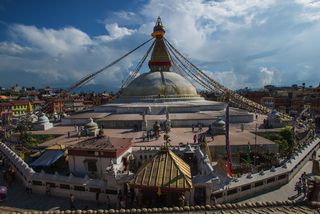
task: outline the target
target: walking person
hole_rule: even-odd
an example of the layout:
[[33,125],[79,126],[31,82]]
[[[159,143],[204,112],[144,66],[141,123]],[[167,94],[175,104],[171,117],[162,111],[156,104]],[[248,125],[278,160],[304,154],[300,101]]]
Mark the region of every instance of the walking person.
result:
[[107,195],[106,198],[106,208],[108,211],[111,207],[111,203],[110,205],[111,201],[109,195]]
[[202,125],[203,124],[199,123],[198,128],[199,128],[199,132],[202,132]]
[[100,191],[99,189],[96,193],[96,199],[97,207],[99,207],[99,199],[100,195]]
[[50,191],[51,193],[50,189],[50,185],[48,184],[46,184],[46,195],[50,195]]
[[70,210],[74,210],[75,208],[75,204],[74,203],[75,199],[73,194],[70,194],[69,203],[70,201]]
[[244,130],[244,124],[242,122],[241,127],[241,132],[245,131]]
[[27,194],[32,194],[32,186],[31,181],[29,181],[26,186],[26,190]]
[[307,194],[307,184],[306,183],[302,183],[302,187],[303,199],[306,198]]
[[196,125],[192,124],[192,132],[194,132],[195,126]]
[[300,178],[299,181],[296,183],[295,188],[297,192],[297,195],[300,196],[301,195],[302,187],[302,183]]
[[193,137],[194,144],[198,143],[197,142],[197,137],[196,133]]

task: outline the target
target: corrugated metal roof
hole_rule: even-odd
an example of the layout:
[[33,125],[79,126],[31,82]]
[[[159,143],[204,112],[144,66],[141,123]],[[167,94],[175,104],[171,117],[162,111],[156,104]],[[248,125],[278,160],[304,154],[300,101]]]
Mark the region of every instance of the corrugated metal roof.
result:
[[37,167],[42,166],[46,167],[47,166],[51,166],[53,164],[64,155],[64,151],[60,150],[48,150],[44,152],[40,157],[30,164],[30,166]]
[[133,179],[130,184],[136,187],[147,188],[156,188],[178,190],[190,190],[192,187],[192,179],[191,175],[190,166],[186,163],[179,157],[170,150],[169,148],[165,147],[160,150],[153,158],[140,168]]

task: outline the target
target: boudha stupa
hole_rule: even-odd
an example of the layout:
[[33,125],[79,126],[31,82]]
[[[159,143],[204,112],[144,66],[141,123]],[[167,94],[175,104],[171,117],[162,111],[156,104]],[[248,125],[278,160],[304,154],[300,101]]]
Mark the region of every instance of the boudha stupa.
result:
[[[194,85],[183,76],[177,73],[174,69],[173,63],[164,40],[165,30],[160,18],[158,18],[151,34],[155,41],[148,64],[149,68],[149,72],[143,73],[136,78],[126,87],[122,91],[119,97],[111,103],[105,104],[94,108],[93,112],[83,113],[83,116],[92,117],[99,124],[106,128],[130,128],[135,127],[141,130],[143,125],[147,123],[147,128],[152,127],[155,122],[165,122],[169,116],[172,127],[190,127],[195,124],[200,124],[206,126],[211,125],[213,121],[220,119],[224,119],[226,103],[213,101],[206,100],[200,96]],[[253,121],[253,115],[244,110],[231,108],[230,113],[230,123],[247,123]],[[85,119],[80,114],[66,118],[62,121],[64,125],[79,124],[83,123]]]

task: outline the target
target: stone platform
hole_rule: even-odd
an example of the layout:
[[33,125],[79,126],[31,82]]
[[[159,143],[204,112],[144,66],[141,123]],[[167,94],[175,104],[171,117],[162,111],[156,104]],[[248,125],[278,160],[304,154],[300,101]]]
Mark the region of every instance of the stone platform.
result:
[[128,114],[135,113],[142,114],[144,113],[152,115],[164,114],[168,111],[170,113],[195,113],[201,111],[219,111],[225,109],[225,103],[213,101],[204,100],[204,99],[200,97],[196,99],[194,98],[189,100],[185,100],[181,101],[170,100],[170,98],[160,98],[146,99],[141,102],[141,98],[139,102],[124,102],[120,99],[116,102],[111,104],[107,104],[95,107],[94,110],[96,112],[107,112],[121,114]]
[[[62,125],[74,125],[72,124],[82,125],[86,124],[91,116],[100,126],[102,125],[106,128],[129,128],[138,127],[140,130],[142,125],[143,119],[143,114],[138,112],[134,113],[106,113],[90,112],[86,112],[70,116],[62,119]],[[200,123],[204,126],[208,126],[217,119],[225,119],[225,112],[223,108],[220,110],[212,110],[192,112],[182,112],[184,111],[172,113],[170,109],[169,117],[171,121],[172,127],[191,127],[193,123],[196,125]],[[249,123],[253,121],[253,114],[249,113],[246,111],[234,108],[230,108],[230,123]],[[158,114],[146,114],[145,116],[147,123],[147,127],[151,128],[156,121],[160,122],[164,122],[166,119],[166,114],[164,110]],[[221,104],[217,104],[217,108],[221,108]]]

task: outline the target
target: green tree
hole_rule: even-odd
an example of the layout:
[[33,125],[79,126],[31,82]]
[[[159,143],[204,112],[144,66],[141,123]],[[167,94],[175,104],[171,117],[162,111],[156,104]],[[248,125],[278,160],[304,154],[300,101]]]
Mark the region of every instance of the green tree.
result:
[[20,142],[24,144],[30,142],[32,137],[30,132],[29,132],[31,129],[31,124],[29,120],[25,118],[22,118],[19,122],[19,123],[16,128],[16,130],[19,134],[19,138]]
[[287,126],[288,127],[285,127],[281,129],[279,134],[280,134],[282,138],[288,142],[289,147],[292,147],[293,145],[294,140],[293,135],[292,128]]

